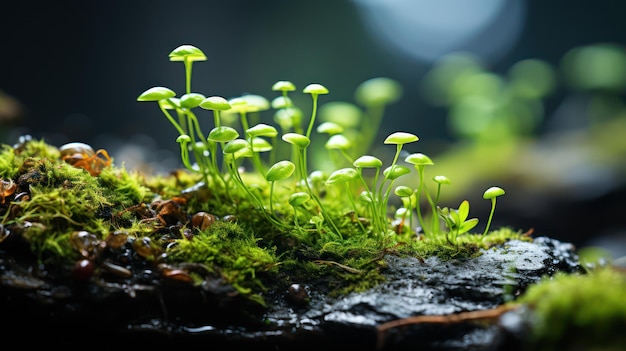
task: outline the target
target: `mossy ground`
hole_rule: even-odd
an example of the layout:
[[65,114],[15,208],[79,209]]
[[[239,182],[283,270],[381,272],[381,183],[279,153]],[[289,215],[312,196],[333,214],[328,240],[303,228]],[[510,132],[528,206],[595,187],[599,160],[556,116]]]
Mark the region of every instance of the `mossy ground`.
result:
[[[507,228],[493,231],[484,237],[471,234],[461,235],[451,244],[444,235],[408,236],[399,229],[382,234],[373,232],[366,218],[357,216],[346,207],[343,193],[321,188],[326,209],[340,229],[341,235],[332,234],[306,217],[318,210],[314,205],[295,213],[287,202],[289,184],[278,186],[274,198],[274,217],[287,224],[278,228],[261,213],[236,186],[223,187],[218,180],[206,186],[199,175],[181,169],[166,175],[149,175],[130,172],[122,166],[105,166],[96,177],[61,160],[58,149],[42,140],[29,140],[13,147],[4,144],[0,158],[0,178],[18,185],[0,206],[4,237],[18,236],[27,243],[40,262],[45,264],[70,263],[85,259],[94,260],[94,248],[85,249],[85,245],[98,246],[114,233],[123,233],[145,260],[174,265],[193,263],[201,264],[243,294],[261,303],[264,283],[279,275],[287,274],[304,282],[320,278],[333,279],[329,285],[337,294],[370,287],[384,279],[380,273],[385,254],[418,256],[467,257],[478,254],[480,249],[512,239],[532,240],[527,236]],[[244,179],[263,201],[268,202],[268,183],[244,173]],[[86,232],[93,236],[92,242],[77,244],[76,235],[80,232]],[[210,221],[201,225],[195,222],[194,215],[199,213],[211,214]],[[191,272],[185,272],[196,284],[202,279]],[[299,216],[296,226],[294,216]]]
[[623,333],[626,323],[626,275],[623,269],[608,266],[594,269],[587,274],[569,274],[559,273],[530,287],[524,295],[516,303],[527,304],[533,311],[533,318],[532,342],[538,350],[617,350],[626,345],[626,337]]

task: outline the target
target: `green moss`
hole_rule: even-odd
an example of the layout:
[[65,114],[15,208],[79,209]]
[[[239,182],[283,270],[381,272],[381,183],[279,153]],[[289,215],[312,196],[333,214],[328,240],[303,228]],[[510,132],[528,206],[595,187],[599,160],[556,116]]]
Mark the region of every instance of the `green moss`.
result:
[[[69,239],[74,231],[87,231],[102,241],[113,231],[122,231],[136,239],[149,238],[156,252],[165,252],[170,264],[199,263],[242,294],[259,303],[263,303],[264,282],[276,282],[278,276],[288,276],[300,282],[324,279],[331,296],[369,289],[384,280],[381,270],[385,254],[425,257],[437,255],[445,259],[476,256],[480,250],[513,239],[529,239],[520,233],[506,228],[490,232],[486,236],[464,233],[451,243],[441,231],[422,237],[389,231],[383,235],[374,231],[370,219],[356,216],[357,212],[367,213],[364,203],[348,205],[343,192],[323,184],[314,184],[315,189],[321,196],[328,217],[321,218],[318,206],[310,201],[294,212],[288,200],[297,185],[295,181],[280,181],[274,192],[274,211],[267,212],[269,184],[256,173],[242,173],[242,179],[248,190],[226,178],[226,188],[209,176],[210,187],[204,186],[202,175],[180,169],[168,175],[148,175],[128,172],[123,166],[105,167],[96,177],[61,160],[58,150],[42,141],[30,140],[14,148],[3,146],[0,161],[0,170],[19,186],[19,190],[28,193],[28,197],[14,198],[0,208],[3,225],[15,235],[22,237],[41,261],[49,263],[60,262],[71,263],[82,257]],[[213,225],[203,230],[193,226],[189,218],[201,211],[215,215],[218,219]],[[172,223],[164,223],[158,204],[170,200],[179,212]],[[341,235],[334,235],[324,220],[333,220]],[[155,253],[143,256],[147,260],[155,260]],[[257,203],[250,201],[250,194],[261,200]],[[300,225],[295,225],[296,214]]]
[[234,223],[218,221],[204,231],[198,231],[191,239],[185,238],[177,240],[168,252],[168,259],[172,262],[190,262],[204,264],[212,272],[216,272],[229,284],[236,288],[242,294],[247,295],[264,288],[258,275],[276,270],[278,262],[274,247],[258,247],[257,240],[252,231]]
[[541,282],[532,286],[515,302],[529,305],[534,316],[533,333],[534,342],[543,350],[565,349],[598,350],[617,350],[618,345],[626,345],[626,336],[622,333],[626,327],[626,275],[623,271],[607,267],[603,267],[582,275],[577,274],[567,275],[560,272],[551,278],[546,278]]

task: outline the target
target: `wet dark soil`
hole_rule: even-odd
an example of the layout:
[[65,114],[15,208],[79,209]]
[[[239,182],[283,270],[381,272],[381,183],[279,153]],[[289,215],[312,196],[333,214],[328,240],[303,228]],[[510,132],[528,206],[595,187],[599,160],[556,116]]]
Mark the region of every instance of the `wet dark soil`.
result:
[[[174,279],[163,279],[143,259],[132,266],[132,275],[127,277],[100,275],[83,281],[67,274],[69,267],[48,267],[35,264],[35,258],[15,248],[20,244],[6,241],[0,246],[0,309],[2,313],[4,338],[32,346],[121,347],[129,343],[145,348],[200,346],[210,349],[217,345],[254,350],[307,350],[342,347],[364,350],[523,350],[530,325],[522,309],[500,310],[502,306],[543,277],[558,272],[581,272],[573,245],[545,237],[537,237],[532,242],[512,241],[484,251],[477,258],[443,261],[436,257],[421,259],[413,257],[385,256],[384,282],[366,291],[337,297],[329,295],[326,281],[296,282],[288,278],[267,282],[266,307],[243,298],[217,278],[198,286]],[[431,320],[410,322],[415,316],[432,316]],[[473,319],[475,311],[484,316]]]

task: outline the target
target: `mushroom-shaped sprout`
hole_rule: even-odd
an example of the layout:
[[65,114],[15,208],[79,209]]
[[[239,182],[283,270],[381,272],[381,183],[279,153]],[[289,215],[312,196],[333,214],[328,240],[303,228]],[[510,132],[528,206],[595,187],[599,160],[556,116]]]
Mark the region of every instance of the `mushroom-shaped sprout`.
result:
[[371,105],[385,105],[397,101],[402,95],[402,87],[398,82],[389,78],[381,77],[376,77],[368,80],[360,84],[357,88],[355,94],[355,99],[361,104],[366,106]]
[[332,122],[323,122],[316,129],[318,133],[324,133],[330,135],[334,135],[342,133],[345,129],[340,125],[336,123]]
[[384,176],[390,180],[394,180],[402,176],[410,173],[410,169],[407,167],[400,165],[396,165],[386,168],[383,172]]
[[268,141],[260,137],[254,137],[251,142],[252,146],[252,149],[256,152],[265,152],[270,151],[274,148],[273,147]]
[[199,93],[191,93],[181,96],[180,101],[180,106],[186,108],[191,109],[197,107],[205,100],[205,96]]
[[267,110],[270,108],[270,103],[265,97],[258,95],[252,94],[248,94],[240,97],[242,99],[246,102],[246,112],[255,112]]
[[359,195],[359,199],[364,202],[369,203],[373,203],[373,197],[371,192],[369,191],[363,190]]
[[286,142],[291,143],[289,144],[295,145],[301,149],[307,148],[310,143],[310,139],[307,137],[303,135],[295,133],[287,133],[283,135],[282,134],[282,139]]
[[176,142],[181,144],[185,145],[191,141],[191,139],[189,135],[184,134],[177,137]]
[[137,101],[158,101],[167,99],[176,96],[175,92],[168,88],[158,86],[160,87],[153,87],[145,91],[137,97]]
[[199,106],[204,109],[211,110],[223,111],[231,109],[231,106],[226,99],[220,96],[211,96],[202,101]]
[[194,170],[189,159],[189,156],[188,145],[191,141],[191,137],[190,136],[186,134],[182,134],[177,137],[176,142],[180,144],[181,155],[181,159],[186,168],[190,170]]
[[234,128],[226,126],[216,127],[216,128],[212,129],[208,136],[208,140],[216,142],[228,142],[234,140],[239,137],[239,133]]
[[413,189],[407,186],[401,185],[395,188],[394,192],[397,196],[402,197],[409,197],[413,195]]
[[306,86],[303,90],[304,93],[307,93],[313,95],[317,95],[328,94],[329,90],[324,86],[320,84],[314,83]]
[[488,221],[484,232],[483,233],[483,237],[488,231],[493,217],[494,211],[495,213],[496,199],[497,197],[505,194],[505,192],[502,188],[498,187],[490,187],[484,192],[483,197],[483,198],[487,200],[491,200],[491,209]]
[[252,138],[257,137],[264,136],[269,137],[273,137],[277,136],[278,132],[274,127],[266,124],[260,123],[248,129],[247,128],[246,134]]
[[345,150],[351,147],[351,142],[344,135],[340,134],[335,134],[337,135],[332,135],[329,139],[325,144],[325,148],[328,149],[332,149]]
[[311,182],[311,183],[315,185],[323,183],[328,177],[328,175],[324,172],[320,170],[315,170],[309,174],[309,178]]
[[398,145],[405,144],[418,141],[420,139],[415,135],[410,133],[402,132],[395,132],[391,134],[384,140],[384,144],[396,144]]
[[284,130],[288,130],[295,126],[299,126],[302,118],[302,112],[300,109],[293,107],[284,108],[277,111],[274,115],[274,121]]
[[287,96],[279,96],[275,98],[274,98],[271,103],[271,107],[275,109],[287,108],[293,106],[293,103],[291,99]]
[[309,194],[305,192],[297,192],[290,195],[289,200],[289,204],[294,207],[297,207],[302,205],[306,202],[311,198]]
[[491,200],[495,199],[497,197],[505,194],[505,192],[502,188],[493,186],[489,188],[484,192],[483,197],[484,199]]
[[446,176],[442,175],[438,175],[434,177],[433,176],[433,181],[434,181],[438,184],[437,193],[435,199],[435,203],[439,201],[441,190],[441,186],[445,184],[450,184],[451,182]]
[[358,158],[353,162],[353,166],[357,168],[378,168],[382,166],[382,161],[376,157],[368,155],[365,155]]
[[234,154],[238,152],[247,148],[249,149],[249,145],[247,141],[243,139],[234,139],[225,144],[223,151],[223,153],[228,154]]
[[408,155],[405,159],[406,162],[409,163],[419,166],[433,165],[434,164],[430,158],[426,155],[422,153],[415,153]]
[[342,183],[347,182],[356,178],[358,174],[356,170],[352,168],[342,168],[331,173],[326,181],[326,184],[329,185],[337,183]]
[[440,185],[449,184],[451,184],[451,181],[446,176],[442,175],[438,175],[433,177],[433,181],[434,181]]
[[173,50],[169,55],[170,61],[183,61],[187,60],[192,61],[205,61],[207,58],[203,52],[195,46],[189,45],[181,45]]
[[287,160],[283,160],[276,163],[269,169],[265,177],[267,181],[274,182],[274,181],[283,180],[288,178],[294,173],[295,169],[295,165],[291,162]]
[[279,81],[275,83],[274,83],[272,87],[272,91],[280,91],[284,92],[293,91],[297,88],[295,86],[292,82],[288,81]]

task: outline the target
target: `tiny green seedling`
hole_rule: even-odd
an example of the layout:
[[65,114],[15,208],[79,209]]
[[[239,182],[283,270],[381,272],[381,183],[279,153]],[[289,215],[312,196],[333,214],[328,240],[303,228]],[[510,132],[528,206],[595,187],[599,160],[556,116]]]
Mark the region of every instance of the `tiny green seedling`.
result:
[[485,192],[484,191],[483,198],[491,201],[491,209],[487,224],[485,229],[482,236],[486,235],[489,229],[495,210],[496,202],[496,198],[500,196],[505,194],[505,192],[502,188],[493,186],[495,187],[493,187],[488,188]]
[[[236,204],[246,199],[279,231],[288,232],[292,230],[303,235],[314,229],[325,240],[341,240],[357,234],[379,238],[394,238],[393,217],[409,218],[409,226],[402,229],[404,236],[391,240],[416,240],[418,230],[412,223],[414,209],[425,238],[445,235],[447,242],[453,245],[459,235],[469,233],[479,221],[474,218],[469,219],[469,202],[465,200],[455,209],[439,206],[442,185],[451,183],[446,176],[438,175],[431,179],[437,184],[435,196],[431,196],[425,177],[425,167],[435,165],[431,158],[420,152],[412,152],[402,161],[413,165],[418,175],[416,188],[402,185],[393,188],[396,180],[409,174],[413,171],[398,161],[404,148],[420,139],[413,133],[398,131],[385,137],[384,144],[395,145],[396,151],[388,167],[383,167],[383,161],[368,152],[386,105],[398,100],[402,93],[401,87],[392,79],[381,77],[373,78],[358,86],[354,98],[366,109],[363,113],[356,105],[335,101],[323,106],[322,120],[315,129],[320,95],[330,94],[323,84],[311,83],[300,92],[311,96],[311,113],[304,129],[302,108],[296,105],[290,94],[296,94],[296,86],[288,80],[276,81],[270,89],[280,94],[270,100],[261,95],[247,94],[228,99],[215,95],[207,97],[191,90],[192,63],[208,60],[202,51],[190,45],[183,45],[170,52],[169,59],[185,63],[185,93],[178,98],[172,89],[159,86],[151,88],[140,94],[137,101],[156,101],[160,109],[179,134],[176,140],[180,145],[182,163],[188,171],[202,176],[207,187],[212,186],[212,192],[220,193],[218,187],[223,187],[229,201]],[[310,171],[308,157],[314,132],[328,136],[324,147],[336,169]],[[213,125],[208,135],[204,133],[193,109],[199,108],[213,113]],[[483,237],[488,233],[495,208],[495,198],[505,193],[502,189],[494,187],[485,192],[484,198],[492,201],[492,208]],[[420,204],[424,197],[430,208],[433,223],[427,224]],[[402,206],[391,213],[389,202],[392,190],[401,200]],[[261,112],[274,109],[273,120],[277,127],[263,121]],[[346,220],[345,207],[340,204],[348,200],[351,220]],[[310,215],[308,224],[299,222],[297,216]],[[216,164],[221,150],[223,166]],[[445,222],[447,230],[441,230],[440,219]],[[297,181],[288,180],[295,172]],[[280,187],[275,186],[278,181],[285,183]],[[177,120],[169,111],[176,111]],[[357,217],[358,226],[352,225]],[[245,168],[251,162],[252,169]],[[286,212],[285,205],[292,207]],[[250,124],[253,115],[256,119]]]
[[445,222],[449,230],[450,235],[446,235],[446,240],[453,245],[457,237],[461,234],[468,232],[478,224],[478,219],[475,218],[467,219],[469,215],[469,203],[467,200],[463,200],[457,209],[450,209],[446,207],[439,210],[439,215]]

